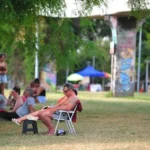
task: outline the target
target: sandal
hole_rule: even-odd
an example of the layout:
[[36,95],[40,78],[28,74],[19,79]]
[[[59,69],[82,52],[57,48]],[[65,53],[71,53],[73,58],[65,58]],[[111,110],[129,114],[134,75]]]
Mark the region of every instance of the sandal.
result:
[[12,121],[18,125],[20,125],[20,123],[18,123],[17,119],[13,118]]

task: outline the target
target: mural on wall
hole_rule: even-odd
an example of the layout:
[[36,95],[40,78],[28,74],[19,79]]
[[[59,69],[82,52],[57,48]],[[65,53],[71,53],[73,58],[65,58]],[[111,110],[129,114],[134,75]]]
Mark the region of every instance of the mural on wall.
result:
[[140,25],[137,19],[133,16],[129,16],[125,13],[126,14],[116,14],[113,16],[106,15],[104,18],[111,28],[112,34],[112,42],[114,42],[114,52],[112,46],[110,51],[111,57],[111,68],[112,72],[111,83],[111,89],[113,93],[113,96],[132,96],[134,95],[135,85],[135,62],[136,42],[136,38],[137,30]]
[[44,64],[43,70],[41,72],[41,81],[42,85],[46,88],[47,91],[55,91],[56,89],[57,76],[56,75],[56,68],[54,64],[55,63],[49,63],[45,65]]
[[116,49],[117,60],[117,64],[116,69],[117,70],[116,75],[116,96],[129,95],[133,95],[134,91],[135,75],[135,58],[136,40],[136,32],[133,30],[129,30],[127,31],[123,29],[122,28],[118,35],[118,41]]

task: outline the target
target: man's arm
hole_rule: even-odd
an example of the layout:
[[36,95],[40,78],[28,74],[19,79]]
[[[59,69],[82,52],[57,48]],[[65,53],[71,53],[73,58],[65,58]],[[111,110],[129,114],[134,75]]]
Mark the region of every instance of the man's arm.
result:
[[29,108],[30,113],[34,112],[35,110],[33,106],[34,105],[28,105],[28,110]]
[[40,103],[37,98],[38,97],[34,97],[34,99],[36,103]]
[[59,110],[64,110],[69,111],[73,109],[75,107],[77,100],[75,97],[72,97],[68,98],[68,103],[63,105],[57,106],[53,108],[54,111]]
[[27,97],[27,102],[28,108],[30,112],[30,113],[35,111],[34,107],[35,101],[33,97],[31,98],[30,96],[28,99]]
[[58,100],[57,104],[56,104],[52,107],[57,107],[63,104],[63,102],[64,104],[66,99],[67,101],[67,97],[65,95],[64,97]]

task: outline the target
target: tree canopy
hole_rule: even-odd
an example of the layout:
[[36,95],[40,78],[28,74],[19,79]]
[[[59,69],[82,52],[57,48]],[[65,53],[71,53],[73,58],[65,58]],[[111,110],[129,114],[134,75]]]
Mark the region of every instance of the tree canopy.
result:
[[[38,42],[40,47],[38,51],[40,60],[40,66],[50,60],[56,61],[57,67],[59,69],[67,67],[68,65],[72,66],[76,63],[77,55],[77,49],[84,45],[84,46],[88,52],[94,54],[95,52],[91,50],[94,45],[92,42],[88,42],[76,34],[78,30],[74,30],[72,20],[67,18],[52,18],[48,18],[37,15],[41,8],[44,9],[49,8],[52,13],[60,13],[64,12],[65,8],[65,0],[3,0],[0,4],[0,20],[1,18],[0,27],[0,47],[2,52],[6,52],[8,56],[8,60],[9,72],[14,78],[17,78],[18,74],[26,74],[25,80],[29,80],[34,77],[34,57],[36,49],[35,44],[37,40],[35,33],[37,32],[37,22],[38,26],[39,37]],[[107,7],[107,0],[83,0],[83,9],[81,13],[83,13],[91,10],[93,6],[103,5]],[[143,10],[147,10],[148,5],[146,0],[141,1],[139,0],[128,0],[128,4],[134,11]],[[84,18],[82,22],[81,22],[83,26],[89,26],[90,28],[90,23]],[[81,32],[89,32],[85,28]],[[147,13],[143,13],[143,15],[147,15]]]

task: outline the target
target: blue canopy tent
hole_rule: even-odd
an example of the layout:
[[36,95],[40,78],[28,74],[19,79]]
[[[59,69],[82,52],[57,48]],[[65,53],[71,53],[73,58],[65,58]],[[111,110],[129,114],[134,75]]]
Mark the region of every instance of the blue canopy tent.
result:
[[78,72],[77,73],[83,76],[97,77],[104,77],[105,75],[105,73],[103,72],[101,72],[95,69],[91,66],[87,66],[86,68]]

